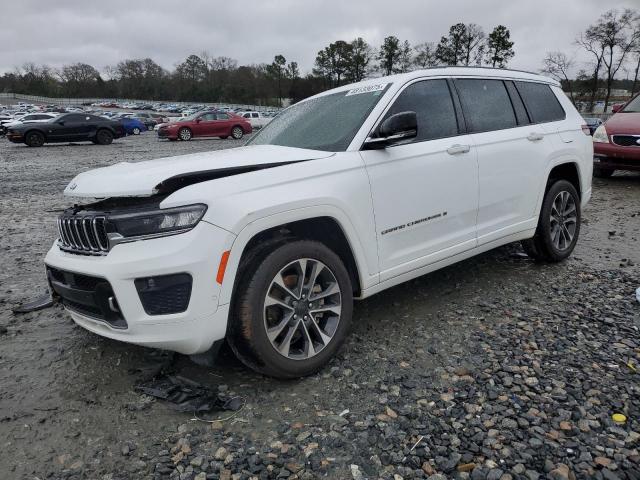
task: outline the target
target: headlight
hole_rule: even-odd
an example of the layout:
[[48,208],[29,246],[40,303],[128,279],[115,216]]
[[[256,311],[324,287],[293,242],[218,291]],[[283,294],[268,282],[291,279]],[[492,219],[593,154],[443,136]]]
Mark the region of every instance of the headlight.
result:
[[608,135],[604,125],[600,125],[595,131],[593,135],[593,142],[602,143],[609,143]]
[[187,232],[196,226],[203,216],[207,209],[206,205],[200,204],[164,209],[148,210],[107,216],[106,223],[106,229],[111,245],[118,243],[148,238],[153,238]]

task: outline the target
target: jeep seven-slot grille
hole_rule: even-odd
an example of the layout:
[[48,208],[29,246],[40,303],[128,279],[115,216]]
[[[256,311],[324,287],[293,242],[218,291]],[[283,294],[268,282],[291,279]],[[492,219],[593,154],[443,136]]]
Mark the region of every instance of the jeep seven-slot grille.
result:
[[105,226],[105,217],[96,215],[86,214],[77,214],[65,213],[58,218],[59,240],[59,245],[61,249],[69,252],[88,255],[104,255],[108,252],[109,244]]

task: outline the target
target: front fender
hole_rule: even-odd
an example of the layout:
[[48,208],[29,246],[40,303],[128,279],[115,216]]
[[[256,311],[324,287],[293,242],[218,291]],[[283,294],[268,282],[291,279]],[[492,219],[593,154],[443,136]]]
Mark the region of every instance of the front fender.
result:
[[354,226],[346,214],[340,209],[332,205],[316,205],[314,206],[292,209],[248,221],[240,230],[232,245],[220,294],[220,304],[230,303],[233,292],[234,282],[242,256],[249,241],[256,235],[266,230],[285,224],[301,220],[323,217],[329,217],[336,221],[343,231],[353,253],[357,267],[360,283],[363,290],[377,284],[379,280],[379,276],[374,265],[367,261],[367,254]]

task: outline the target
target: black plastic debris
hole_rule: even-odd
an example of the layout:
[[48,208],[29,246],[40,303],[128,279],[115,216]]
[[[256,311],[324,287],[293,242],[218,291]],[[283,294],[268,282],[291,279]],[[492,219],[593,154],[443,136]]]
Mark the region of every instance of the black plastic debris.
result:
[[136,390],[169,403],[170,408],[178,411],[198,414],[207,413],[215,410],[236,411],[242,408],[243,404],[243,400],[239,397],[225,398],[220,396],[212,391],[207,387],[187,378],[175,375],[177,376],[167,376],[136,385]]
[[12,309],[13,314],[21,314],[41,310],[53,306],[54,302],[52,297],[50,293],[47,293],[31,301],[23,304],[22,304]]

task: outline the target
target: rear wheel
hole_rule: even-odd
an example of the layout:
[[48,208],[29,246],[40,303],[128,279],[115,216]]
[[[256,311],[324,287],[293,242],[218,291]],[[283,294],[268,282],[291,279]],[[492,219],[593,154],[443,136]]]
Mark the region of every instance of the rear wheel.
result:
[[154,125],[147,125],[147,130],[149,131],[153,131],[154,129]]
[[100,129],[96,134],[95,139],[95,143],[99,144],[100,145],[108,145],[112,143],[114,138],[113,134],[108,130],[104,129]]
[[553,262],[558,262],[567,258],[572,252],[577,242],[580,230],[581,218],[580,198],[574,186],[566,180],[558,180],[547,190],[543,202],[536,232],[533,238],[522,242],[523,248],[528,255],[538,260]]
[[593,169],[593,173],[594,177],[599,178],[610,178],[616,170],[612,169],[604,168],[603,167],[596,165],[594,165]]
[[25,140],[25,144],[31,147],[39,147],[43,145],[45,141],[45,136],[40,132],[36,131],[32,131],[26,133]]
[[132,130],[132,133],[135,135],[140,135],[141,131],[140,128],[136,127],[135,126]]
[[181,128],[178,133],[178,135],[179,139],[183,141],[187,141],[191,140],[192,136],[192,131],[188,128]]
[[244,134],[244,132],[242,128],[238,126],[236,126],[232,128],[231,133],[232,137],[237,140],[242,138]]
[[346,269],[338,256],[322,243],[305,240],[295,240],[280,245],[263,254],[251,255],[252,261],[243,267],[233,304],[233,316],[229,328],[228,340],[232,349],[244,364],[257,371],[277,378],[294,378],[312,374],[326,364],[336,352],[346,337],[351,320],[353,299],[350,279]]

